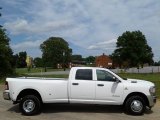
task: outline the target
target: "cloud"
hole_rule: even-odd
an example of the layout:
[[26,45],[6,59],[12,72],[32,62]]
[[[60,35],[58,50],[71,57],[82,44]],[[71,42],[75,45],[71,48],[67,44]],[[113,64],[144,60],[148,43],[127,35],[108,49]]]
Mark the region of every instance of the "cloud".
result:
[[[64,38],[69,42],[71,42],[80,47],[86,49],[86,52],[80,54],[86,54],[87,50],[89,55],[92,54],[92,55],[108,50],[112,52],[115,47],[115,41],[109,41],[114,39],[112,38],[118,38],[121,34],[127,30],[131,31],[135,30],[139,30],[143,32],[147,39],[149,44],[153,49],[155,56],[159,56],[159,53],[155,49],[159,48],[160,40],[159,42],[160,24],[160,13],[159,15],[160,8],[160,4],[159,0],[124,0],[114,0],[110,1],[106,0],[100,0],[96,1],[90,0],[41,0],[28,1],[24,0],[21,1],[13,0],[9,2],[5,0],[2,0],[2,5],[5,8],[9,8],[8,12],[4,13],[5,23],[4,21],[4,26],[15,39],[13,40],[13,44],[18,42],[23,43],[27,40],[26,37],[32,38],[31,41],[34,41],[34,38],[41,37],[46,39],[52,36],[59,36]],[[20,37],[18,36],[23,37],[21,41],[17,41],[16,37]]]
[[33,41],[31,40],[27,40],[16,44],[11,44],[11,47],[14,51],[13,50],[14,54],[18,53],[22,51],[26,51],[29,56],[36,57],[40,57],[42,53],[41,54],[40,45],[43,41],[44,40],[37,40]]
[[4,25],[4,27],[8,29],[8,31],[9,29],[11,33],[16,35],[17,34],[27,31],[28,28],[29,30],[29,26],[27,21],[22,19],[18,19],[18,20],[11,22],[6,22]]
[[90,50],[114,50],[115,48],[115,44],[117,41],[117,39],[113,39],[111,40],[106,41],[95,43],[97,44],[91,45],[87,48]]
[[31,49],[37,47],[39,47],[42,42],[42,40],[37,40],[35,41],[25,41],[20,43],[14,44],[11,45],[13,49],[18,50],[27,49]]
[[10,30],[11,34],[15,35],[22,34],[41,34],[41,33],[53,31],[62,29],[63,27],[63,29],[67,27],[68,26],[70,26],[71,22],[71,21],[62,20],[60,21],[50,21],[44,24],[36,23],[29,23],[27,20],[23,19],[17,19],[16,21],[10,22],[6,22],[4,25],[4,27]]

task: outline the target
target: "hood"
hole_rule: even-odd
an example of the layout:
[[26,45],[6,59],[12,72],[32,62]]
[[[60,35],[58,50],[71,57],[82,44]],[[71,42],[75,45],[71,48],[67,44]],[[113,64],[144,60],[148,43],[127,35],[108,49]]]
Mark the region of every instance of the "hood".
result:
[[131,83],[134,84],[139,84],[151,86],[155,86],[154,83],[153,83],[149,81],[144,80],[134,79],[127,78],[127,80],[126,81]]

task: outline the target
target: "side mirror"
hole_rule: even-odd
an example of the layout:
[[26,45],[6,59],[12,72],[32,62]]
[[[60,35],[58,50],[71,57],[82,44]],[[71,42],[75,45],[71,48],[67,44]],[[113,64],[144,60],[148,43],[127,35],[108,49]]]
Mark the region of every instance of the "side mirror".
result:
[[115,77],[113,77],[113,78],[116,83],[120,83],[121,81]]

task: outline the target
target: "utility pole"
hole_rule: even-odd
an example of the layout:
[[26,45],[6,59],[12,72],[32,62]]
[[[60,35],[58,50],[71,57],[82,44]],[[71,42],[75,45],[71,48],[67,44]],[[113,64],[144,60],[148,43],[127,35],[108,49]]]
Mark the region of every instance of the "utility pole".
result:
[[63,53],[63,70],[65,71],[66,70],[65,65],[65,50]]
[[[0,29],[1,28],[4,26],[0,25]],[[1,12],[0,14],[0,18],[2,16]],[[3,8],[1,7],[0,7],[1,10]]]
[[[0,12],[0,17],[2,15]],[[2,9],[1,6],[0,9]]]

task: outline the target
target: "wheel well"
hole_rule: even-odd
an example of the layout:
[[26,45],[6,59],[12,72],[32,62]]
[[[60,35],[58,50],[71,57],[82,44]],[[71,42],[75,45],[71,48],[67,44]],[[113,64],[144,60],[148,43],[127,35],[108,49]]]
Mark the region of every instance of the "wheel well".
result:
[[27,95],[34,95],[38,97],[41,102],[42,102],[42,100],[41,96],[38,91],[37,91],[33,89],[25,89],[21,91],[18,96],[16,100],[18,102],[24,97]]
[[128,95],[127,96],[125,99],[125,100],[123,104],[124,106],[127,100],[128,99],[132,96],[139,96],[143,98],[146,104],[146,106],[149,106],[149,102],[147,96],[145,94],[139,92],[135,92],[131,93]]

